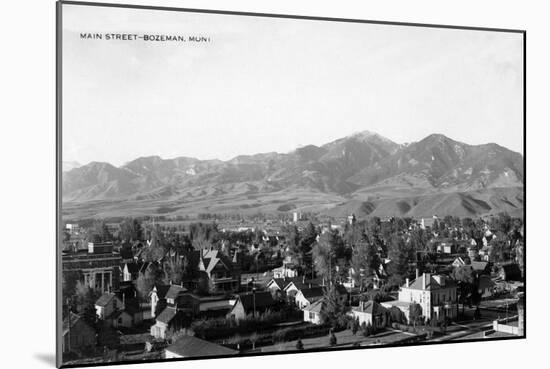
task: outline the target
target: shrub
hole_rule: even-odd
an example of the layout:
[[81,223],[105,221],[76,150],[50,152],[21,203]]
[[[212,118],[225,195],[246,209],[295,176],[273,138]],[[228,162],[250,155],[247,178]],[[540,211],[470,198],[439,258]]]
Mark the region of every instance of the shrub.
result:
[[196,336],[205,339],[216,339],[224,337],[228,337],[237,334],[245,334],[268,329],[276,324],[287,320],[289,316],[293,316],[291,312],[279,311],[275,312],[267,311],[266,312],[255,317],[251,315],[237,322],[231,319],[222,318],[206,319],[195,321],[191,324],[191,328],[195,333]]
[[301,340],[302,339],[298,339],[297,343],[296,344],[296,349],[299,350],[303,350],[304,348],[303,344]]
[[277,342],[277,343],[286,341],[287,339],[288,341],[289,332],[289,328],[284,328],[286,329],[280,329],[274,332],[272,336],[273,342]]
[[352,334],[355,336],[359,328],[359,323],[358,319],[355,319],[351,321],[351,326]]
[[329,343],[332,347],[333,346],[337,344],[337,339],[334,333],[332,332],[331,331],[329,338]]

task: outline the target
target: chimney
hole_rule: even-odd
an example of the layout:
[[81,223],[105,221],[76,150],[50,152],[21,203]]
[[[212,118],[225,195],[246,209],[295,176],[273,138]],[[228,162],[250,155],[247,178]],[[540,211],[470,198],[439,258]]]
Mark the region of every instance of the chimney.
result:
[[425,290],[426,288],[426,273],[423,273],[422,278],[422,289]]
[[409,282],[409,278],[406,278],[405,287],[407,287],[408,288],[410,283]]
[[124,311],[125,307],[125,295],[126,294],[122,293],[122,308]]
[[417,267],[416,272],[416,279],[418,279],[419,275],[419,270]]
[[302,283],[305,283],[305,276],[304,274],[302,281]]

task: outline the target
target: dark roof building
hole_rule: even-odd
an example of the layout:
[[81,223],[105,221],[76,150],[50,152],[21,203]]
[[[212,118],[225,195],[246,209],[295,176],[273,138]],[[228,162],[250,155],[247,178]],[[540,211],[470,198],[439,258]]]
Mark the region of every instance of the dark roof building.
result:
[[116,297],[116,294],[114,293],[105,293],[100,296],[100,297],[95,303],[95,305],[99,306],[104,307],[108,305],[112,299]]
[[276,305],[276,302],[273,298],[271,292],[268,291],[264,292],[260,292],[240,294],[232,308],[227,315],[228,318],[232,318],[237,320],[244,319],[248,315],[262,313]]
[[156,318],[156,321],[159,322],[166,323],[164,324],[169,325],[178,315],[178,310],[174,307],[167,306]]
[[62,326],[62,352],[68,352],[78,350],[88,347],[92,347],[96,345],[96,331],[78,315],[71,312],[63,321]]
[[380,304],[374,301],[370,300],[368,301],[362,301],[359,306],[360,307],[355,307],[351,309],[354,310],[352,311],[363,312],[374,315],[379,315],[386,314],[384,313],[388,310]]
[[220,356],[237,355],[238,351],[233,350],[223,346],[213,343],[191,336],[184,336],[179,338],[176,342],[165,349],[165,359],[176,358],[200,357],[211,356]]
[[322,297],[324,293],[323,287],[314,287],[310,288],[305,288],[300,290],[302,294],[306,299]]
[[184,286],[178,285],[174,284],[170,285],[168,290],[166,293],[165,297],[168,303],[175,303],[175,300],[182,294],[188,291]]

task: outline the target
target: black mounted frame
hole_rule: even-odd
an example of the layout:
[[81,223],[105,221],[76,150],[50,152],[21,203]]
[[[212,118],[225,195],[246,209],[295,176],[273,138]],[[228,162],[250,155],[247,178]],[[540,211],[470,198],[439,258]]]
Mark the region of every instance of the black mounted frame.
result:
[[[324,17],[282,14],[272,14],[184,8],[122,4],[57,0],[56,8],[56,135],[57,139],[56,146],[56,244],[59,245],[62,240],[61,226],[62,222],[61,204],[62,194],[62,102],[63,98],[62,83],[62,52],[63,46],[62,31],[63,13],[62,9],[64,4],[91,7],[121,8],[150,10],[160,10],[170,12],[181,12],[207,14],[218,14],[235,15],[247,17],[278,18],[332,22],[340,22],[434,28],[512,33],[522,34],[523,38],[523,143],[524,147],[523,158],[524,171],[526,167],[526,44],[526,30],[447,25],[382,21]],[[61,276],[61,253],[56,248],[56,266],[57,270],[56,291],[56,341],[57,345],[56,360],[58,367],[77,367],[115,365],[175,361],[200,360],[210,359],[276,355],[298,353],[304,354],[330,351],[359,350],[377,347],[361,347],[310,349],[303,351],[294,350],[282,352],[245,354],[234,356],[221,355],[196,358],[162,359],[135,361],[123,361],[77,365],[62,365],[61,358],[62,309]],[[422,342],[411,344],[385,344],[381,348],[392,347],[415,346],[428,346],[440,344],[447,344],[484,341],[484,339],[470,339],[466,341]],[[490,339],[491,341],[525,339],[527,331],[525,326],[525,335],[521,337],[503,337]],[[526,210],[524,206],[523,212],[524,222],[526,222]],[[527,265],[527,254],[525,250],[525,270]],[[526,190],[524,186],[525,203],[527,198]],[[523,319],[526,323],[526,307]],[[526,172],[524,182],[526,187]],[[527,276],[525,271],[525,281]]]

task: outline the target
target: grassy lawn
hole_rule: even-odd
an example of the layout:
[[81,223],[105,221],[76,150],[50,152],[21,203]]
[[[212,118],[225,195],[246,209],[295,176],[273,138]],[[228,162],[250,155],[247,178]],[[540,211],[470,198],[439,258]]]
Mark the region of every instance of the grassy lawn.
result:
[[[393,343],[413,335],[414,334],[393,330],[386,330],[375,335],[367,337],[365,337],[359,332],[355,335],[353,335],[350,329],[335,333],[337,340],[337,347],[354,345],[356,342],[363,346],[370,345],[381,345]],[[324,336],[304,339],[302,341],[305,350],[315,348],[329,348],[329,335]],[[260,352],[285,351],[296,350],[296,346],[297,340],[261,347]]]

